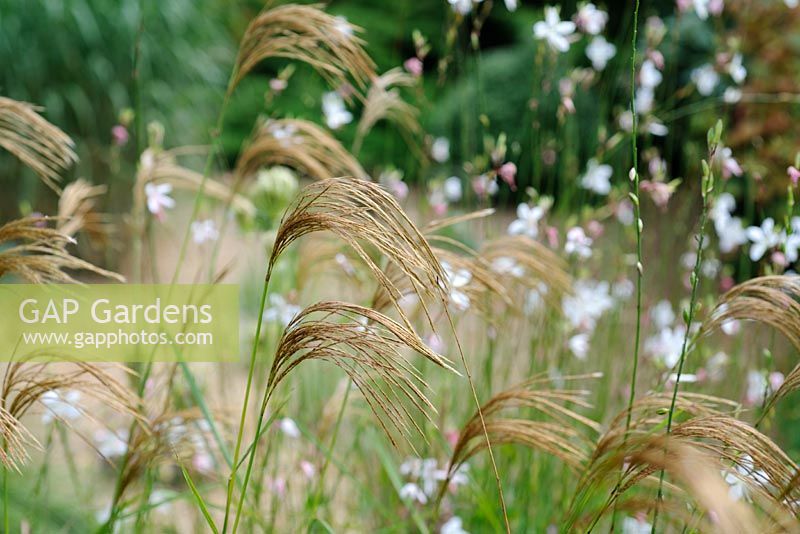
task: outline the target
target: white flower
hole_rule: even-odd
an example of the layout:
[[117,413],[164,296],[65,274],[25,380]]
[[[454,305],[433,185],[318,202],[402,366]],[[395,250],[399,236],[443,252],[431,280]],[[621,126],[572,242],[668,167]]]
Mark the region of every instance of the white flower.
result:
[[696,86],[699,93],[704,96],[712,94],[719,81],[719,76],[712,65],[707,63],[693,70],[690,76]]
[[706,20],[709,15],[709,5],[712,0],[691,0],[696,14],[702,20]]
[[445,198],[450,202],[458,202],[462,197],[462,186],[461,179],[456,176],[451,176],[444,181],[443,190]]
[[353,25],[347,21],[347,17],[343,17],[342,15],[338,15],[334,20],[333,24],[336,31],[340,33],[343,37],[353,37]]
[[587,162],[587,170],[581,179],[580,186],[601,195],[607,195],[611,189],[610,179],[613,171],[611,166],[606,164],[599,164],[597,160],[593,158]]
[[467,294],[462,291],[469,283],[472,279],[472,275],[470,271],[466,269],[459,269],[455,271],[448,262],[442,262],[441,265],[446,277],[449,290],[449,299],[457,309],[464,311],[468,309],[470,305],[470,300]]
[[462,521],[458,516],[453,516],[441,526],[440,534],[470,534],[465,530],[464,530],[462,525]]
[[800,3],[798,0],[784,0],[785,5],[790,8],[796,8]]
[[785,237],[783,245],[787,261],[791,264],[797,261],[800,254],[800,234],[793,233]]
[[675,319],[675,314],[671,303],[667,300],[660,300],[654,307],[650,309],[650,317],[653,322],[655,327],[659,330],[668,327],[672,325]]
[[608,20],[608,15],[605,11],[600,10],[592,3],[587,3],[581,7],[576,15],[575,20],[577,26],[587,33],[593,35],[599,34],[604,28]]
[[340,95],[334,91],[323,93],[322,100],[322,107],[327,126],[335,131],[343,126],[352,122],[353,116],[345,107],[344,101]]
[[73,420],[81,416],[82,412],[76,405],[81,397],[80,391],[74,390],[69,390],[65,392],[58,390],[48,390],[40,396],[39,401],[43,404],[46,409],[42,416],[42,423],[48,424],[57,419],[66,421]]
[[732,217],[719,224],[715,222],[715,226],[719,239],[719,248],[722,253],[729,253],[747,242],[747,235],[740,218],[736,217]]
[[707,370],[710,378],[716,381],[721,380],[724,376],[727,365],[729,361],[729,357],[726,353],[719,351],[709,358],[706,365]]
[[597,320],[609,309],[613,306],[614,301],[610,294],[609,282],[604,281],[582,280],[575,283],[573,293],[562,298],[562,311],[573,327],[590,331],[595,328]]
[[715,224],[715,225],[723,223],[730,218],[736,207],[735,197],[730,193],[724,192],[717,197],[708,215]]
[[568,341],[568,346],[573,355],[580,360],[585,360],[589,350],[589,333],[580,333],[571,337]]
[[426,504],[428,500],[427,496],[417,484],[409,482],[402,486],[399,492],[401,499],[406,500],[414,500],[422,504]]
[[585,259],[592,256],[592,248],[593,240],[585,234],[583,228],[579,227],[573,227],[568,230],[566,235],[565,252],[570,255],[574,254],[580,258]]
[[742,62],[742,56],[740,53],[736,53],[727,67],[728,72],[735,83],[740,84],[744,81],[747,75],[747,71]]
[[565,52],[569,49],[570,43],[569,38],[575,31],[575,24],[570,21],[561,21],[558,7],[548,6],[544,10],[545,20],[536,22],[533,26],[533,32],[535,37],[541,40],[545,40],[554,51],[561,52]]
[[203,221],[194,221],[191,225],[191,229],[193,236],[193,241],[197,244],[202,244],[208,241],[214,241],[218,238],[219,234],[218,230],[216,228],[215,223],[211,218]]
[[479,3],[484,0],[475,0],[473,3],[473,0],[446,0],[448,2],[455,12],[461,15],[468,15],[472,8],[473,4]]
[[642,87],[650,89],[654,89],[663,81],[663,75],[658,69],[653,61],[649,59],[645,59],[641,66],[639,76],[639,82]]
[[614,297],[615,298],[620,301],[624,301],[632,297],[636,288],[635,284],[629,279],[626,278],[613,283],[611,292]]
[[545,213],[545,209],[539,205],[532,207],[525,203],[520,203],[517,208],[517,219],[510,224],[507,231],[511,235],[519,235],[523,234],[535,239],[538,234],[538,223]]
[[269,298],[270,304],[268,308],[264,311],[263,320],[270,322],[279,322],[282,326],[286,327],[302,309],[301,307],[288,303],[283,296],[276,294],[270,294]]
[[303,473],[307,479],[311,480],[315,478],[316,473],[316,469],[314,465],[310,462],[306,460],[300,461],[300,468]]
[[736,176],[742,175],[743,171],[737,160],[733,157],[732,150],[728,147],[721,147],[717,152],[716,156],[721,163],[723,174],[723,178],[729,178],[731,175]]
[[168,209],[175,206],[175,201],[169,195],[172,191],[172,185],[168,183],[157,184],[151,183],[147,183],[144,188],[145,192],[148,210],[155,215],[163,214],[164,209]]
[[760,227],[752,226],[748,227],[745,231],[745,235],[751,243],[749,255],[752,261],[757,261],[761,259],[768,250],[773,248],[780,244],[781,238],[780,234],[776,230],[773,218],[767,218],[762,223]]
[[745,454],[739,460],[735,466],[735,471],[727,470],[721,472],[725,481],[729,486],[729,496],[731,500],[736,501],[744,499],[749,501],[749,485],[754,484],[764,486],[769,484],[769,477],[766,471],[756,468],[750,455]]
[[645,114],[653,110],[655,96],[654,91],[652,88],[641,86],[643,87],[638,88],[635,95],[635,110],[637,114]]
[[662,137],[667,135],[669,131],[667,126],[651,118],[647,124],[647,131],[651,134],[657,136]]
[[723,95],[723,99],[725,103],[733,104],[739,102],[742,96],[742,91],[735,87],[729,87],[725,89]]
[[279,420],[278,424],[281,431],[285,435],[291,438],[299,438],[301,434],[299,428],[294,420],[290,418],[286,417]]
[[524,308],[524,312],[526,315],[530,315],[542,308],[544,304],[544,297],[548,292],[548,286],[542,282],[539,282],[536,288],[530,289],[526,296]]
[[505,5],[507,9],[511,12],[517,11],[516,10],[518,6],[518,0],[505,0]]
[[615,56],[616,52],[616,46],[606,41],[603,36],[598,36],[593,38],[589,45],[586,48],[585,53],[592,63],[595,70],[602,71],[606,66],[609,60]]
[[449,160],[450,156],[450,143],[448,139],[443,137],[438,137],[433,142],[431,146],[431,155],[434,160],[439,163],[443,163]]
[[269,121],[266,125],[267,130],[282,146],[287,147],[294,144],[300,143],[301,139],[295,136],[298,127],[293,124],[286,124],[282,125],[279,123]]
[[673,368],[679,361],[683,346],[683,343],[686,331],[685,326],[681,325],[672,328],[664,328],[660,330],[658,334],[647,339],[644,345],[644,349],[666,368]]
[[104,458],[111,459],[123,456],[127,451],[127,446],[128,432],[124,429],[118,433],[113,432],[106,429],[99,429],[94,435],[94,441],[98,451]]
[[624,517],[622,524],[622,534],[650,534],[652,529],[651,524],[642,519],[630,517]]
[[498,274],[503,275],[510,275],[516,278],[519,278],[523,276],[525,271],[524,267],[516,262],[517,261],[510,257],[501,256],[494,259],[491,265],[493,271]]

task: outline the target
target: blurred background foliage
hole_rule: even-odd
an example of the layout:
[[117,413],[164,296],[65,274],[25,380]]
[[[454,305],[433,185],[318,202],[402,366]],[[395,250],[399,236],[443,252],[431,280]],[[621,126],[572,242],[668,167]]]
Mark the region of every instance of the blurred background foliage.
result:
[[[531,36],[531,24],[540,19],[544,2],[523,1],[514,14],[496,0],[480,31],[478,47],[473,45],[473,15],[456,27],[454,13],[445,0],[417,1],[333,0],[328,10],[364,28],[369,51],[382,73],[415,54],[412,32],[418,29],[431,45],[420,90],[406,90],[405,97],[420,109],[423,129],[431,135],[416,141],[425,149],[435,135],[451,139],[451,162],[437,166],[417,157],[390,123],[380,122],[367,138],[358,157],[375,178],[389,162],[403,171],[407,181],[438,179],[454,174],[468,177],[473,157],[484,151],[484,136],[508,135],[511,159],[519,166],[517,201],[527,185],[557,196],[562,188],[570,190],[589,158],[598,156],[618,170],[630,167],[626,143],[613,143],[619,115],[628,107],[629,24],[628,3],[616,0],[605,5],[611,15],[605,34],[617,47],[617,55],[595,79],[576,82],[575,114],[560,113],[559,80],[591,65],[585,55],[586,39],[573,44],[568,53],[555,56]],[[138,152],[137,135],[153,119],[165,124],[167,146],[209,143],[209,130],[219,108],[238,41],[250,19],[264,6],[262,1],[191,0],[124,2],[111,7],[105,0],[0,0],[3,30],[0,34],[0,94],[44,106],[46,116],[76,140],[81,161],[72,174],[110,185],[110,203],[123,210],[128,200]],[[759,179],[782,173],[797,147],[796,124],[797,107],[767,103],[724,105],[719,94],[700,100],[695,93],[680,90],[687,84],[691,69],[712,59],[727,31],[689,15],[674,20],[674,2],[664,0],[647,4],[647,11],[661,14],[668,29],[678,25],[661,47],[669,73],[656,93],[657,114],[676,135],[644,138],[643,152],[651,143],[659,147],[674,178],[694,173],[705,143],[704,130],[721,114],[731,118],[731,145]],[[731,2],[724,21],[746,36],[741,44],[750,73],[745,90],[769,94],[793,89],[800,43],[796,15],[776,3]],[[320,97],[328,89],[316,74],[300,66],[292,76],[287,90],[267,101],[268,82],[279,73],[285,62],[266,62],[237,89],[227,115],[222,142],[226,159],[220,166],[230,165],[260,114],[322,120]],[[13,159],[0,154],[0,188],[4,191],[2,209],[11,210],[53,197]],[[124,109],[140,107],[143,116],[131,126],[133,141],[120,149],[113,147],[111,131]],[[335,133],[347,148],[353,145],[356,121]],[[573,14],[578,2],[561,2],[562,13]],[[139,84],[134,83],[133,62],[139,53]],[[762,186],[754,194],[768,200],[771,188]],[[438,67],[443,61],[448,65],[445,74]],[[358,118],[358,103],[350,107]],[[510,200],[506,190],[499,201]]]

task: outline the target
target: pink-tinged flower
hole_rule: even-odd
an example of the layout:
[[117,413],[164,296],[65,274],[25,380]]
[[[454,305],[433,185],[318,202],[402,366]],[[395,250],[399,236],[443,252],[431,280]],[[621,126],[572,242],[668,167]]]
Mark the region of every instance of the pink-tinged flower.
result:
[[445,432],[445,437],[448,443],[453,447],[457,444],[459,436],[459,431],[454,429],[450,429]]
[[172,192],[172,185],[168,183],[156,184],[148,182],[145,186],[145,193],[147,201],[147,205],[148,209],[152,214],[161,219],[166,209],[174,208],[175,204],[175,200],[168,195]]
[[561,21],[558,7],[546,6],[544,12],[545,17],[543,21],[536,22],[533,26],[533,32],[536,39],[542,40],[546,41],[550,48],[557,52],[566,52],[570,46],[570,40],[575,31],[576,27],[574,23],[570,21]]
[[278,477],[267,481],[269,487],[273,491],[279,496],[285,495],[287,486],[284,477]]
[[768,377],[769,385],[773,392],[778,390],[782,386],[785,379],[784,375],[779,372],[771,372]]
[[442,354],[447,347],[443,339],[440,335],[434,333],[429,335],[426,339],[426,343],[431,350],[438,354]]
[[558,248],[559,244],[559,238],[558,229],[553,226],[547,226],[545,229],[545,234],[548,244],[552,248]]
[[647,56],[659,70],[663,70],[665,63],[664,56],[660,51],[656,50],[651,50],[647,52]]
[[499,189],[497,182],[493,179],[489,178],[485,173],[473,178],[472,185],[473,190],[477,196],[483,199],[496,195]]
[[512,191],[516,191],[516,185],[515,180],[517,172],[517,166],[512,162],[506,162],[498,169],[497,173],[504,182],[507,183]]
[[723,293],[727,291],[734,287],[735,283],[735,279],[730,276],[723,276],[720,281],[720,289]]
[[654,203],[661,209],[665,209],[666,208],[675,188],[667,183],[655,181],[645,180],[640,183],[641,189],[649,194]]
[[269,81],[269,85],[270,89],[277,93],[280,93],[286,89],[289,83],[285,80],[280,78],[274,78]]
[[423,72],[423,62],[417,57],[411,57],[406,60],[403,65],[406,70],[413,75],[417,77],[421,76]]
[[587,225],[587,229],[590,236],[594,239],[596,239],[603,235],[604,231],[604,227],[603,224],[596,220],[590,220]]
[[789,166],[787,169],[787,173],[791,181],[792,185],[797,186],[800,179],[800,170],[793,166]]
[[780,251],[774,251],[771,255],[770,259],[773,264],[784,268],[788,266],[788,261],[785,254]]
[[128,142],[129,138],[129,133],[126,127],[120,124],[118,124],[112,127],[111,131],[113,143],[118,146],[124,146]]
[[213,458],[209,453],[205,452],[198,452],[192,456],[192,465],[195,470],[200,473],[211,473],[214,468],[214,462]]
[[718,157],[722,167],[722,175],[724,179],[728,179],[732,176],[739,176],[743,174],[743,170],[737,160],[733,157],[732,150],[728,147],[722,147],[718,152]]
[[676,0],[676,5],[678,9],[681,13],[685,13],[686,12],[692,7],[692,0]]
[[316,467],[310,462],[304,460],[300,462],[300,468],[304,475],[310,480],[314,479],[316,472]]
[[718,16],[721,14],[724,8],[724,0],[708,0],[708,10],[711,15]]
[[597,35],[603,30],[608,20],[608,14],[598,8],[592,3],[587,3],[580,8],[574,19],[577,26],[580,30],[592,35]]

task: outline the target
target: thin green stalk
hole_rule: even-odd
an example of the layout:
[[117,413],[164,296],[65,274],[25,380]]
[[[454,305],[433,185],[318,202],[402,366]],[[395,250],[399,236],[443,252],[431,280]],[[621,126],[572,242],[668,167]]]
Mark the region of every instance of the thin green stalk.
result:
[[[634,208],[637,263],[636,304],[636,319],[633,362],[629,387],[629,393],[623,442],[627,439],[630,428],[633,404],[635,399],[640,346],[642,306],[643,265],[642,244],[642,235],[643,225],[640,206],[639,191],[640,178],[638,172],[638,149],[637,145],[638,127],[638,116],[635,108],[636,74],[636,60],[638,29],[639,0],[635,0],[633,16],[632,47],[630,66],[630,109],[632,116],[631,148],[632,162],[630,177],[633,183],[633,189],[630,195]],[[617,510],[615,505],[612,516],[611,531],[613,532],[615,527]],[[621,470],[620,475],[620,482],[624,474]]]
[[[666,433],[667,437],[671,434],[672,426],[679,387],[690,337],[691,326],[695,316],[697,301],[697,292],[701,272],[705,231],[708,215],[709,199],[714,186],[714,177],[708,163],[703,160],[703,176],[701,188],[702,202],[702,209],[698,234],[696,238],[697,242],[697,249],[694,266],[691,276],[691,293],[689,307],[684,316],[686,327],[669,409],[667,418]],[[709,149],[709,162],[713,157],[721,136],[722,126],[721,121],[718,121],[716,127],[709,131],[708,139]],[[665,472],[662,468],[659,477],[659,483],[653,521],[650,533],[655,533],[659,514],[659,508],[663,495],[663,484]]]
[[324,478],[330,463],[332,453],[334,449],[337,439],[352,386],[351,381],[348,379],[342,402],[336,420],[329,448],[331,454],[326,455],[324,463],[320,471],[318,482],[318,487],[315,493],[311,508],[312,521],[316,513],[316,511],[323,494],[324,488]]
[[[255,369],[256,359],[263,321],[263,317],[272,270],[272,263],[269,264],[265,278],[257,318],[257,325],[250,359],[244,399],[233,459],[233,468],[229,478],[222,533],[227,532],[230,509],[233,497],[233,487],[239,465],[239,461],[249,400]],[[247,470],[241,491],[241,496],[237,510],[236,520],[233,529],[235,533],[248,482],[256,449],[256,442],[252,448]],[[263,416],[266,406],[268,388],[265,392],[265,400],[262,404],[262,408],[255,433],[256,441],[260,438]]]

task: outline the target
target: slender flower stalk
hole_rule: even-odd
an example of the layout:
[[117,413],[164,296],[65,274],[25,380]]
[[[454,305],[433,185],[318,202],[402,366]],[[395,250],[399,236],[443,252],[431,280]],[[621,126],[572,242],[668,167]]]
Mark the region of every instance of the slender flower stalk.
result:
[[[697,292],[702,265],[702,254],[704,245],[705,229],[708,217],[709,202],[714,186],[714,175],[709,163],[705,159],[702,163],[703,173],[701,189],[702,203],[702,209],[698,233],[696,237],[697,245],[694,267],[690,278],[691,292],[689,307],[684,313],[683,317],[686,325],[686,329],[683,340],[674,383],[670,406],[667,417],[666,433],[668,437],[671,433],[673,420],[679,387],[691,334],[691,327],[696,312],[697,302]],[[708,133],[708,161],[712,161],[721,138],[723,124],[719,121]],[[665,471],[661,469],[656,504],[651,532],[655,534],[658,518],[659,507],[663,496],[663,483]]]

